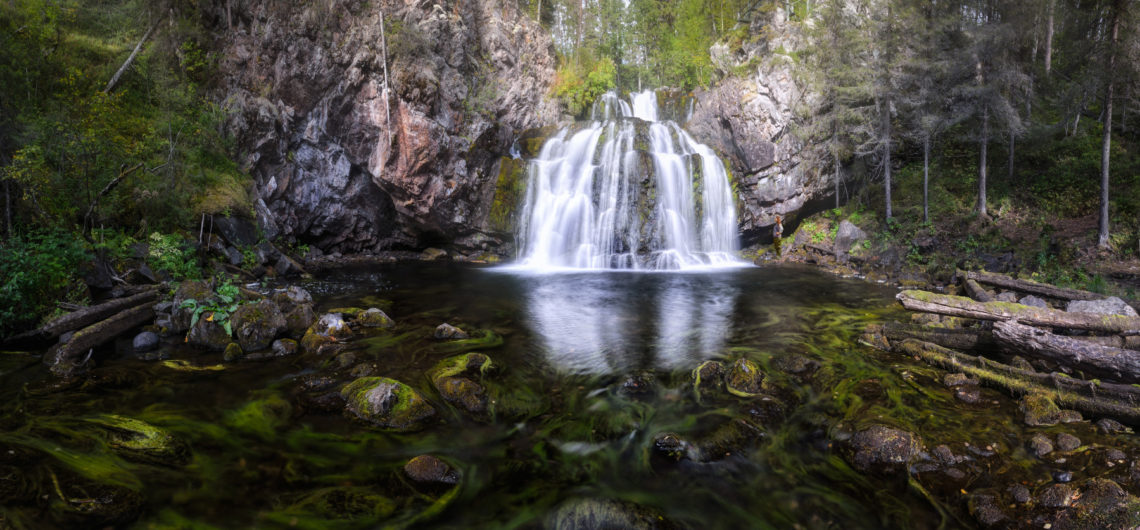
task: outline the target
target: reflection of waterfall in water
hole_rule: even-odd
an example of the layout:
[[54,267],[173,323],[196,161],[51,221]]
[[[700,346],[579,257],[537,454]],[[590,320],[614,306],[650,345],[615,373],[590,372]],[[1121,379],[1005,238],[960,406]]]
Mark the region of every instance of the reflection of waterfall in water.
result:
[[662,270],[741,265],[734,255],[738,249],[736,217],[730,183],[723,163],[708,146],[699,143],[672,120],[659,121],[656,92],[646,91],[632,95],[629,103],[610,92],[596,102],[592,121],[572,133],[569,126],[545,142],[537,158],[528,166],[528,186],[518,234],[520,264],[525,268],[657,269]]
[[700,362],[720,355],[729,334],[740,288],[732,277],[719,274],[634,275],[625,273],[610,274],[532,275],[524,281],[529,326],[537,336],[548,361],[559,369],[570,373],[591,374],[621,373],[637,369],[655,369],[667,371],[691,368]]

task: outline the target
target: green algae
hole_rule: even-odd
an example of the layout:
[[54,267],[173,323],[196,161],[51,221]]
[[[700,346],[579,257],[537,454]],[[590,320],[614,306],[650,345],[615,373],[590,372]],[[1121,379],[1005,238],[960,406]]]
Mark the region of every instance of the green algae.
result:
[[442,342],[434,346],[433,350],[439,353],[456,353],[477,350],[494,348],[503,345],[503,338],[490,330],[478,330],[470,333],[471,338]]
[[364,377],[351,382],[341,390],[341,396],[346,400],[346,411],[356,418],[377,427],[402,432],[419,430],[425,427],[429,419],[435,415],[434,407],[421,395],[411,387],[393,379],[381,377]]
[[275,393],[261,393],[260,396],[236,409],[226,412],[223,419],[223,424],[230,429],[250,435],[265,441],[270,441],[274,439],[278,430],[289,420],[293,410],[289,401]]
[[141,420],[113,414],[104,414],[87,419],[92,423],[99,425],[107,431],[109,447],[128,458],[165,465],[183,465],[188,461],[189,451],[185,444],[168,432]]

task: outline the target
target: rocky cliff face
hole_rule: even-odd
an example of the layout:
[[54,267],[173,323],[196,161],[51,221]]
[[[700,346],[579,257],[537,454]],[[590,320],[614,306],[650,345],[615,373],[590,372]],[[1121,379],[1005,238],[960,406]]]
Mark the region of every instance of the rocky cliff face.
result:
[[[549,124],[557,118],[557,106],[544,99],[554,78],[555,57],[549,36],[508,1],[321,0],[301,3],[248,0],[228,19],[220,12],[217,23],[222,39],[219,98],[228,114],[226,126],[236,143],[242,166],[254,176],[257,218],[267,237],[304,242],[329,252],[362,253],[385,249],[450,244],[474,252],[494,247],[497,241],[485,233],[501,157],[521,130]],[[380,17],[386,32],[389,80],[386,94]]]
[[806,205],[832,193],[834,183],[804,161],[808,157],[803,142],[793,134],[796,108],[809,96],[793,75],[793,60],[788,54],[799,46],[798,37],[786,24],[780,9],[769,17],[760,17],[752,22],[751,34],[763,37],[734,47],[721,43],[711,48],[713,62],[723,77],[709,90],[697,92],[693,113],[686,126],[696,139],[708,144],[724,157],[732,169],[739,197],[739,221],[741,226],[742,242],[745,246],[770,239],[776,215],[783,217],[785,225],[795,222]]

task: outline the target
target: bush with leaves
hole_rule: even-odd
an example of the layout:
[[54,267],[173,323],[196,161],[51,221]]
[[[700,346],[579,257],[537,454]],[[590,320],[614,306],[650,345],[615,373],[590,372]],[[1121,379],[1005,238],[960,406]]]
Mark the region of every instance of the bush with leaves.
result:
[[207,320],[221,324],[228,335],[232,335],[232,329],[230,317],[241,305],[239,288],[228,281],[224,281],[216,290],[214,299],[201,301],[191,298],[183,301],[180,308],[189,309],[193,312],[190,325],[192,329],[205,313]]
[[193,252],[187,248],[181,237],[173,234],[162,234],[155,232],[148,237],[150,262],[157,270],[168,272],[175,280],[194,279],[200,277],[201,271],[198,265],[198,261]]
[[0,243],[0,335],[7,335],[28,329],[56,311],[55,306],[57,301],[82,302],[87,296],[87,291],[79,273],[81,265],[90,258],[88,251],[79,239],[65,232],[57,231],[43,231],[17,236]]

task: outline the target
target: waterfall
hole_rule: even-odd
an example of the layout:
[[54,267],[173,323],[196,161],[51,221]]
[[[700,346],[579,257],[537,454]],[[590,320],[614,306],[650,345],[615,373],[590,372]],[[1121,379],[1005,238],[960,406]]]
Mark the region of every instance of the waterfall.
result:
[[656,92],[648,90],[631,95],[628,102],[611,92],[600,97],[591,112],[591,122],[565,127],[544,143],[537,158],[528,163],[528,182],[518,233],[519,264],[524,268],[623,269],[673,270],[717,266],[737,266],[743,263],[736,258],[738,247],[736,216],[731,188],[724,165],[711,148],[696,141],[674,121],[660,118]]

